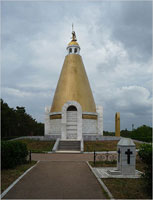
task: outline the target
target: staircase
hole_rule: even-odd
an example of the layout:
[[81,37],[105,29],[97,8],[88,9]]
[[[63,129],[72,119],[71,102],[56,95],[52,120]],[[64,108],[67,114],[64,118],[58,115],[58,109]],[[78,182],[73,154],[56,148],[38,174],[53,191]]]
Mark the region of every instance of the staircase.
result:
[[80,153],[81,147],[81,141],[59,141],[58,150],[59,151],[79,151]]

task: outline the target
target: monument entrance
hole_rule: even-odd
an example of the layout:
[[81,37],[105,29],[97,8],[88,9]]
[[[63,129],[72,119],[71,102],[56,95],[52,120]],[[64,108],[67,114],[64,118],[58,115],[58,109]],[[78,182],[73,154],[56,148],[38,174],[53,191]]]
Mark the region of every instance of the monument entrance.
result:
[[74,101],[69,101],[65,103],[62,108],[62,122],[61,133],[62,131],[61,139],[64,140],[81,140],[82,138],[82,110],[81,106],[78,102]]
[[67,139],[77,139],[77,108],[74,106],[69,106],[67,110],[67,120],[66,129],[67,131],[66,130],[67,134]]

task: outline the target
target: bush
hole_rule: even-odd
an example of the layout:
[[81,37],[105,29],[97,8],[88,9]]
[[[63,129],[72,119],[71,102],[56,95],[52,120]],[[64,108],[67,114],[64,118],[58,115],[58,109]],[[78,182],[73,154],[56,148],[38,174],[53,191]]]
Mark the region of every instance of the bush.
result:
[[26,158],[28,154],[28,152],[26,144],[23,143],[19,141],[2,141],[1,146],[1,162],[2,160],[1,165],[2,169],[14,168],[16,166],[20,164],[22,164],[26,162]]
[[138,153],[138,154],[140,158],[146,165],[145,170],[144,168],[145,172],[143,175],[143,176],[145,179],[145,181],[146,185],[145,185],[147,190],[150,195],[152,194],[152,145],[150,144],[142,144],[140,147],[140,149]]

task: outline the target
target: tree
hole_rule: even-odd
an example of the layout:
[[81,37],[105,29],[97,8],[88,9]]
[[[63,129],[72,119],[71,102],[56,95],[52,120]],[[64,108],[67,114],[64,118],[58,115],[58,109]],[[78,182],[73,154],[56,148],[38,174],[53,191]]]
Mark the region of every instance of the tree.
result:
[[146,126],[147,125],[143,125],[139,127],[138,128],[133,130],[134,131],[122,130],[121,132],[121,136],[130,138],[142,141],[148,142],[152,142],[152,127]]
[[39,123],[28,114],[27,115],[25,107],[21,107],[17,106],[16,109],[10,108],[7,103],[5,103],[1,98],[1,115],[2,139],[5,138],[9,138],[17,136],[23,136],[40,135],[44,135],[44,125],[43,123]]

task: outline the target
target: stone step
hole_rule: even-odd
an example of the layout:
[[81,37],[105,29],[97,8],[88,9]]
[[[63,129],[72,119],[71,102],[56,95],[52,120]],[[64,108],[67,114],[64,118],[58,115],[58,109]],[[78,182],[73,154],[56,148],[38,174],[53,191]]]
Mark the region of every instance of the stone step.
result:
[[80,150],[80,146],[59,146],[58,150],[62,150],[60,149],[65,150]]
[[60,141],[59,144],[62,145],[80,145],[80,141]]
[[80,144],[69,144],[66,143],[62,144],[58,144],[61,146],[80,146]]
[[73,144],[66,143],[62,144],[58,144],[61,146],[80,146],[80,144]]
[[82,152],[79,150],[59,150],[55,152],[57,153],[61,153],[59,154],[64,153],[62,154],[68,153],[69,155],[69,153],[73,154],[77,154]]
[[80,147],[72,147],[74,146],[70,147],[68,146],[66,147],[59,147],[58,150],[67,150],[80,151]]
[[59,143],[58,150],[75,150],[80,151],[80,141],[60,141]]

